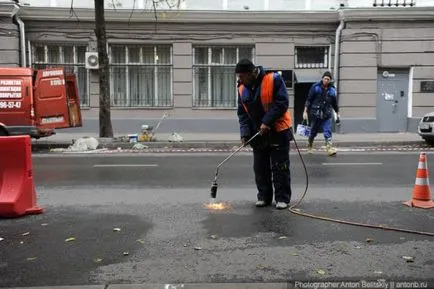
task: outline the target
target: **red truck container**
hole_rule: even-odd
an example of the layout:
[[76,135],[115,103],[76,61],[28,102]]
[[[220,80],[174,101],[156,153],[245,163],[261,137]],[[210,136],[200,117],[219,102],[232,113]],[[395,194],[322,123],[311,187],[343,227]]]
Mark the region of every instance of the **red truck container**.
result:
[[55,134],[55,129],[78,127],[82,127],[82,122],[76,76],[73,74],[66,74],[63,68],[57,68],[41,69],[37,70],[29,68],[0,68],[0,136],[9,135],[29,135],[34,138],[46,137]]

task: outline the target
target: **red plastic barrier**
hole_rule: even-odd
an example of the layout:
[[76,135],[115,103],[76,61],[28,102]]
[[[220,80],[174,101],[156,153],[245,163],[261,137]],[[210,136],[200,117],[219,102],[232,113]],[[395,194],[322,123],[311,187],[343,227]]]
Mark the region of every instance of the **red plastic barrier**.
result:
[[9,136],[5,137],[0,137],[0,217],[16,217],[31,214],[40,214],[44,210],[36,205],[36,194],[33,180],[32,163],[31,140],[29,136]]

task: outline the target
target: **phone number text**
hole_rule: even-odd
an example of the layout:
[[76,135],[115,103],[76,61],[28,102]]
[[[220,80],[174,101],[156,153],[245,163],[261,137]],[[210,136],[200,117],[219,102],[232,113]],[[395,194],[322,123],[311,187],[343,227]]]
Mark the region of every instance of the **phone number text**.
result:
[[12,101],[9,102],[5,101],[0,101],[0,109],[12,109],[17,108],[17,109],[21,108],[21,102],[17,101],[16,102]]

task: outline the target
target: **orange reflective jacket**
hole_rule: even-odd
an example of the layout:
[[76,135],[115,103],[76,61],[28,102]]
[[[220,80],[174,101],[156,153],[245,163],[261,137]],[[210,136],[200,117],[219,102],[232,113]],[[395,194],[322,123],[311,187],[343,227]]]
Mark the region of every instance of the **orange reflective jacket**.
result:
[[[274,87],[274,79],[273,72],[265,75],[261,83],[260,92],[260,97],[263,108],[266,114],[271,106],[273,101]],[[278,132],[288,129],[292,126],[292,121],[291,116],[288,110],[287,110],[282,117],[279,118],[275,121],[274,126],[275,130]],[[243,94],[244,85],[239,85],[239,93],[240,99]],[[249,113],[246,105],[241,101],[242,104],[246,112]]]

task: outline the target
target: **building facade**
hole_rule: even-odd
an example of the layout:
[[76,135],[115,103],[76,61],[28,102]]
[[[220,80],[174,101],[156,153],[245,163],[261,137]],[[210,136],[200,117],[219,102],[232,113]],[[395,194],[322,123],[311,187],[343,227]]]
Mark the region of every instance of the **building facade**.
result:
[[[110,76],[110,90],[113,115],[126,115],[139,111],[155,117],[165,110],[176,116],[233,117],[237,101],[235,65],[240,58],[248,58],[267,69],[281,72],[286,82],[290,96],[290,107],[296,122],[300,121],[304,103],[309,89],[313,82],[319,81],[323,72],[329,69],[334,74],[342,120],[341,132],[396,132],[415,131],[416,123],[423,114],[434,110],[434,7],[371,7],[350,8],[351,1],[328,1],[320,1],[321,7],[314,1],[297,1],[300,7],[286,10],[273,5],[285,6],[285,1],[236,1],[224,0],[213,10],[200,10],[201,1],[186,1],[174,10],[159,9],[154,13],[146,10],[145,4],[139,9],[107,8],[106,15]],[[92,7],[71,8],[63,2],[50,0],[37,6],[16,4],[12,1],[0,1],[0,66],[25,66],[38,68],[60,66],[77,74],[84,117],[98,115],[99,91],[97,66],[91,64],[97,50],[95,33],[94,12]]]

